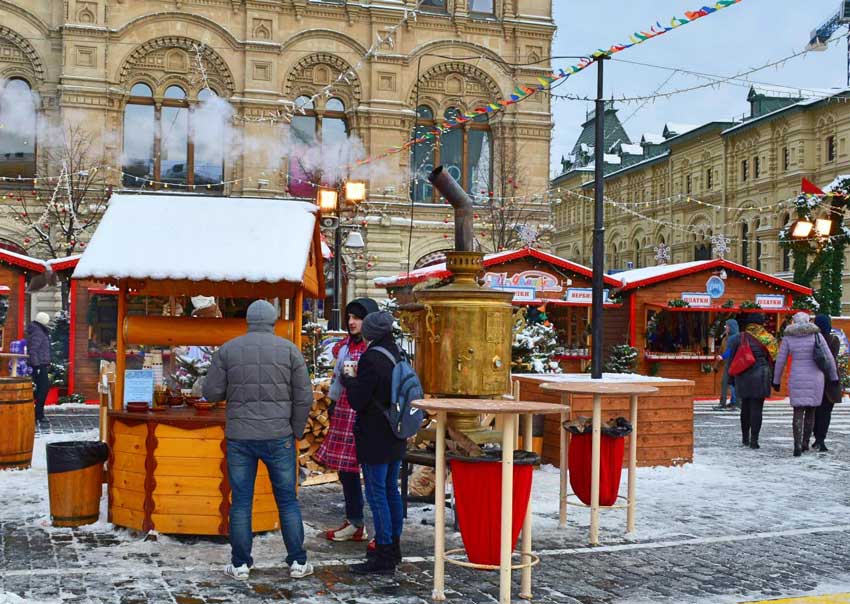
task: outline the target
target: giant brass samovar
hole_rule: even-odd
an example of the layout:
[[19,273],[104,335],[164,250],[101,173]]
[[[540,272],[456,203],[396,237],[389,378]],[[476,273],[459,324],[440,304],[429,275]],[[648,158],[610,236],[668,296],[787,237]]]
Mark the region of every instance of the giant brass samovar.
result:
[[[416,369],[426,393],[446,398],[493,398],[510,392],[510,376],[512,333],[512,293],[479,286],[478,277],[483,269],[483,253],[473,251],[473,206],[471,200],[452,177],[440,165],[428,178],[455,209],[455,250],[446,253],[446,268],[454,274],[452,282],[442,287],[420,291],[415,294],[417,312],[414,327]],[[449,413],[449,425],[469,434],[481,430],[477,416]]]

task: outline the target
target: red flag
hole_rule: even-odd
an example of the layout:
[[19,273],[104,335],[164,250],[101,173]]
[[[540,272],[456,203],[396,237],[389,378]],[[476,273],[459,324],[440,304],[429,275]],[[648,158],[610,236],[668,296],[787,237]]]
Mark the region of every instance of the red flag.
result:
[[824,192],[818,187],[807,179],[802,177],[802,182],[801,187],[802,193],[809,194],[820,195],[824,195]]

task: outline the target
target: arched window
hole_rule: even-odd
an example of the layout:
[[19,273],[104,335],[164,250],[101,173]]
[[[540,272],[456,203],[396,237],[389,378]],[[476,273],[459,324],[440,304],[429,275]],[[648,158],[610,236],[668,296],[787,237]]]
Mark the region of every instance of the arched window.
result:
[[194,155],[193,183],[197,186],[202,185],[220,191],[224,187],[220,184],[224,179],[224,162],[225,146],[228,142],[227,137],[227,122],[230,118],[233,110],[230,105],[219,98],[215,91],[209,88],[205,88],[198,93],[199,104],[194,107],[189,115],[193,126],[191,131]]
[[741,264],[747,267],[749,260],[749,227],[745,221],[741,226]]
[[[792,253],[790,248],[785,246],[781,246],[782,260],[782,272],[791,272],[791,257]],[[783,217],[783,221],[782,223],[783,227],[787,227],[790,221],[790,214],[786,213]]]
[[0,177],[9,178],[31,178],[35,176],[36,130],[36,104],[29,83],[22,79],[9,79],[0,89]]
[[[324,158],[331,155],[339,156],[347,140],[348,128],[344,102],[337,98],[328,98],[323,110],[318,110],[310,97],[300,96],[295,101],[296,107],[303,108],[303,114],[299,111],[294,115],[290,124],[291,143],[298,147],[290,156],[289,167],[289,191],[292,196],[302,198],[314,198],[316,193],[315,183],[335,184],[329,181],[338,175],[323,175],[316,170],[313,161],[303,161],[304,156],[317,157],[319,151]],[[316,149],[316,144],[321,145],[320,150]]]
[[[131,88],[130,97],[124,111],[123,186],[137,188],[159,188],[161,183],[176,185],[182,190],[198,187],[220,190],[223,177],[224,136],[211,136],[216,131],[223,133],[223,113],[203,109],[197,120],[200,126],[196,138],[192,126],[193,115],[197,107],[191,105],[185,89],[176,85],[168,85],[158,107],[152,90],[147,84],[137,83]],[[202,108],[216,96],[214,91],[205,88],[197,95]],[[199,139],[199,146],[195,146],[195,138]]]
[[[427,174],[436,165],[443,165],[446,169],[472,197],[474,201],[484,201],[489,198],[492,185],[492,146],[487,114],[481,114],[460,126],[455,127],[443,133],[438,144],[433,141],[425,141],[414,146],[411,157],[411,170],[412,174],[411,195],[415,202],[435,202],[436,194],[427,182]],[[413,134],[416,139],[439,125],[431,109],[426,106],[420,106],[417,110],[417,119]],[[453,120],[462,114],[457,108],[451,107],[444,112],[443,119]]]

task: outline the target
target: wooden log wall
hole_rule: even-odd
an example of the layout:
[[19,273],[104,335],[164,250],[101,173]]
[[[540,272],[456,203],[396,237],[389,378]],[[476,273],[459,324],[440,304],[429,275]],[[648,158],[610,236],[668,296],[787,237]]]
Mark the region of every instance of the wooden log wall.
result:
[[[639,466],[668,466],[684,464],[693,461],[693,382],[672,380],[667,382],[652,382],[660,390],[657,394],[639,397],[638,410],[638,446],[637,453]],[[546,377],[513,376],[514,381],[520,384],[520,399],[561,404],[561,393],[541,389],[539,385],[546,381]],[[543,462],[559,466],[560,454],[560,434],[561,428],[559,415],[547,415],[545,420],[543,442]],[[630,402],[628,397],[603,397],[602,421],[621,416],[628,419]],[[592,417],[592,396],[573,395],[568,419],[573,420],[581,416]],[[623,462],[625,468],[628,464],[629,443],[627,439]]]

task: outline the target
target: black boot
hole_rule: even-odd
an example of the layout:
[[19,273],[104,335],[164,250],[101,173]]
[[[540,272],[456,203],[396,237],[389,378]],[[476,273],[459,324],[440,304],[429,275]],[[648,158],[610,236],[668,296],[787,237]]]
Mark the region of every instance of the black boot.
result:
[[400,546],[400,537],[394,537],[392,546],[393,550],[393,558],[396,565],[401,564],[403,557]]
[[742,438],[742,443],[745,447],[750,445],[750,439],[748,435],[743,435]]
[[749,443],[750,448],[755,450],[760,448],[759,442],[757,437],[754,437],[750,439],[750,445]]
[[392,544],[377,544],[376,556],[368,559],[365,563],[350,566],[350,571],[354,574],[392,574],[395,569],[394,549]]
[[794,457],[800,457],[802,453],[801,448],[799,445],[795,444],[793,454]]
[[828,450],[824,442],[820,441],[819,441],[815,443],[814,448],[819,452],[827,452]]

